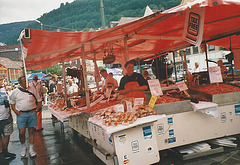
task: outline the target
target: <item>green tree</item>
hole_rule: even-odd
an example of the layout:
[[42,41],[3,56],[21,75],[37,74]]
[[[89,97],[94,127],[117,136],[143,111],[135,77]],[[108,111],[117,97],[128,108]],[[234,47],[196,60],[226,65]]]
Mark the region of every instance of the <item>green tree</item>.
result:
[[50,73],[59,73],[63,71],[61,66],[57,65],[55,65],[46,69],[40,70],[31,70],[33,74],[34,73],[41,72],[45,74]]

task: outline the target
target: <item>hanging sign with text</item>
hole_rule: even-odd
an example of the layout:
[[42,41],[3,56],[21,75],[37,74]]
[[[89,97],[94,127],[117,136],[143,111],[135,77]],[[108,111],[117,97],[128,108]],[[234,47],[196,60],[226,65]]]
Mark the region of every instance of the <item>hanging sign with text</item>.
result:
[[205,12],[205,8],[199,8],[195,9],[191,9],[187,10],[186,15],[184,28],[183,35],[183,39],[190,43],[195,45],[198,46],[201,44],[202,40],[203,32],[204,18]]
[[184,91],[188,90],[188,88],[184,81],[178,81],[180,82],[176,82],[176,84],[180,91]]
[[210,83],[216,83],[223,82],[221,71],[221,68],[218,66],[214,67],[209,67],[209,73]]
[[163,95],[159,80],[157,79],[150,79],[152,80],[148,80],[149,87],[151,92],[151,96],[152,95],[158,96]]

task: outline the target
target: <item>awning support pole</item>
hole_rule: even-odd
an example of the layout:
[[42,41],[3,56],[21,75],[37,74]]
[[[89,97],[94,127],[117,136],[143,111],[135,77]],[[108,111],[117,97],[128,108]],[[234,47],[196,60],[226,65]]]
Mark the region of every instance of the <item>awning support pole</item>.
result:
[[159,79],[160,79],[159,72],[159,57],[158,57],[154,60],[156,60],[155,67],[156,65],[156,78]]
[[184,59],[185,63],[184,61],[185,65],[185,74],[187,82],[187,85],[189,85],[188,72],[187,64],[186,53],[187,52],[183,51],[184,57]]
[[[26,87],[28,87],[28,81],[26,68],[25,57],[23,53],[23,45],[21,39],[20,41],[20,45],[22,54],[21,54],[23,65],[24,74],[26,79]],[[11,79],[9,74],[9,80],[10,78],[9,83]]]
[[168,76],[168,72],[167,61],[167,55],[165,55],[165,68],[166,74],[167,86],[169,86]]
[[84,81],[85,89],[86,103],[87,107],[90,107],[90,100],[89,96],[88,83],[87,78],[86,63],[85,52],[84,47],[84,43],[81,48],[82,58],[83,72]]
[[99,90],[99,83],[98,76],[96,74],[100,74],[96,72],[98,72],[99,71],[96,60],[96,54],[94,51],[94,61],[93,59],[94,63],[95,71],[95,79],[98,79],[96,80],[95,80],[97,87],[98,92]]
[[174,66],[175,74],[175,82],[177,82],[177,72],[176,68],[175,55],[176,54],[174,50],[173,55]]
[[207,47],[206,42],[205,41],[204,44],[204,48],[206,60],[207,72],[209,68],[208,61]]
[[62,60],[62,68],[63,76],[64,90],[64,99],[66,102],[67,98],[67,90],[66,81],[66,77],[65,64],[63,58]]
[[141,71],[141,64],[139,60],[138,64],[139,68],[139,73],[142,74]]

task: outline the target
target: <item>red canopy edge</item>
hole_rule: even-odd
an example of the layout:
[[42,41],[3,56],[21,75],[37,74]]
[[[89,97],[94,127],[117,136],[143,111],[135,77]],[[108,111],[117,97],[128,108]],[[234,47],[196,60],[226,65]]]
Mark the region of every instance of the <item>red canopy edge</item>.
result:
[[[113,48],[113,52],[116,57],[116,61],[120,61],[123,57],[124,53],[124,38],[127,38],[127,42],[129,59],[143,58],[150,55],[165,53],[171,51],[175,51],[192,45],[185,41],[182,37],[186,15],[186,11],[194,8],[205,7],[205,16],[203,34],[203,42],[209,42],[210,45],[221,46],[228,48],[227,37],[232,36],[232,49],[239,49],[239,38],[240,16],[240,2],[235,0],[197,0],[192,2],[175,7],[162,13],[157,12],[151,15],[126,24],[103,30],[91,32],[57,32],[33,29],[30,29],[31,38],[27,39],[23,37],[24,45],[28,50],[27,54],[26,63],[27,68],[30,69],[37,70],[47,68],[63,61],[69,61],[80,58],[82,53],[81,48],[83,45],[87,59],[93,59],[95,52],[97,60],[102,60],[104,54],[104,50],[109,51],[112,46]],[[216,6],[213,5],[214,2]]]

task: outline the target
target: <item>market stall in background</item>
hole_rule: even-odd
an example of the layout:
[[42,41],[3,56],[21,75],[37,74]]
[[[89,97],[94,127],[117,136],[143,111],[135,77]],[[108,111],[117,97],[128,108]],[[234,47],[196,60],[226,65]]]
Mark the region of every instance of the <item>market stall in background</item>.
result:
[[[119,63],[123,65],[128,61],[134,59],[139,61],[156,59],[164,59],[167,53],[176,51],[193,45],[201,46],[206,53],[206,63],[208,63],[206,47],[206,43],[223,46],[234,52],[234,59],[238,59],[240,16],[240,3],[233,0],[197,0],[173,8],[162,13],[158,12],[129,23],[115,27],[94,32],[56,32],[32,29],[25,29],[25,33],[22,38],[23,42],[23,49],[27,50],[25,62],[28,69],[43,69],[61,62],[63,66],[63,84],[58,86],[56,93],[52,95],[49,107],[50,112],[62,122],[67,120],[73,129],[83,135],[93,147],[93,151],[105,164],[153,164],[160,160],[159,152],[163,150],[227,136],[239,134],[240,112],[239,87],[231,84],[224,84],[220,67],[208,67],[209,84],[191,84],[187,68],[186,53],[182,54],[186,81],[179,82],[163,87],[158,80],[164,74],[163,80],[168,78],[167,62],[165,72],[160,72],[157,60],[155,60],[155,74],[158,79],[148,80],[150,91],[145,93],[147,99],[139,98],[127,98],[119,99],[117,91],[102,94],[97,84],[98,91],[93,93],[88,89],[86,69],[86,59],[95,61],[95,81],[100,82],[99,71],[95,60],[102,60],[108,63]],[[202,143],[197,146],[190,157],[196,157],[205,154],[211,154],[224,151],[222,147],[213,148],[209,143]],[[66,82],[65,77],[68,75],[74,77],[74,74],[79,80],[79,90],[76,96],[67,97],[66,93]],[[64,62],[79,59],[81,64],[79,71],[66,71]],[[225,42],[231,38],[231,43]],[[184,149],[178,152],[185,153]]]

